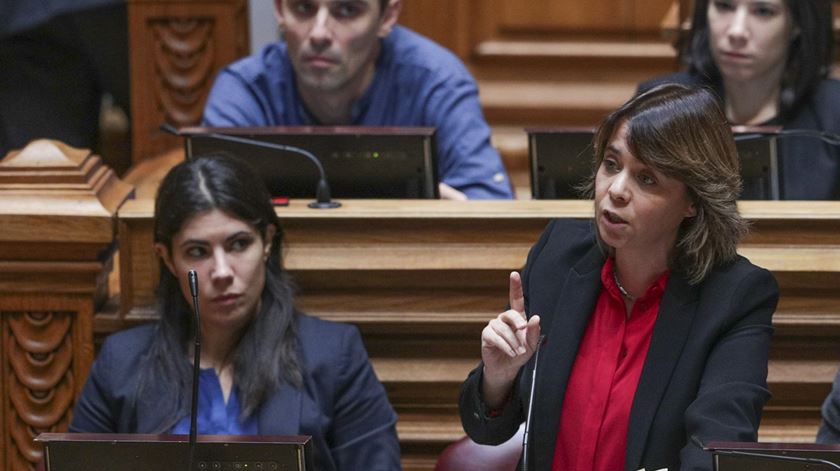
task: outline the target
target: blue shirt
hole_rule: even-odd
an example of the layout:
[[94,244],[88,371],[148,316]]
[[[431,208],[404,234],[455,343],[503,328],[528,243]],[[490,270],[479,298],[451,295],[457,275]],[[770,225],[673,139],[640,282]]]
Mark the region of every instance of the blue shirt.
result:
[[[258,435],[258,425],[256,415],[252,415],[242,422],[239,417],[241,410],[235,387],[231,391],[226,405],[221,386],[214,368],[200,369],[197,422],[197,430],[199,434],[220,435]],[[190,434],[190,416],[186,415],[171,430],[171,434]]]
[[[441,46],[399,25],[383,40],[372,83],[363,95],[352,107],[352,122],[345,124],[363,126],[426,126],[436,128],[439,179],[475,199],[512,198],[511,186],[500,157],[490,143],[491,133],[480,108],[476,83],[459,59]],[[319,124],[307,111],[297,91],[295,76],[284,41],[266,46],[257,54],[238,61],[222,70],[216,79],[204,111],[203,124],[207,126],[274,126]]]

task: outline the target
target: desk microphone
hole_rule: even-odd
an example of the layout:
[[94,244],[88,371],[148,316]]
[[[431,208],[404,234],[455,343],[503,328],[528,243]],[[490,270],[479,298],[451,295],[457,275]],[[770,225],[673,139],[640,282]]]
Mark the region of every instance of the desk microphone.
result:
[[530,429],[530,423],[532,418],[535,393],[537,365],[538,366],[540,348],[545,338],[545,335],[540,335],[536,348],[535,354],[534,367],[532,371],[531,386],[529,394],[528,407],[523,435],[522,454],[522,471],[528,471],[528,457]]
[[[209,133],[205,134],[195,134],[190,137],[195,138],[213,139],[237,143],[287,152],[290,152],[302,155],[308,159],[317,167],[319,174],[319,180],[316,187],[316,202],[309,203],[308,207],[315,209],[328,209],[340,207],[342,203],[336,202],[331,200],[331,193],[327,180],[326,173],[320,161],[315,155],[308,151],[299,147],[266,142],[254,139],[228,135],[219,133]],[[160,129],[168,133],[178,136],[182,136],[180,132],[174,127],[167,123],[160,125]]]
[[194,315],[193,322],[194,348],[193,378],[192,389],[192,396],[190,414],[189,458],[189,464],[188,471],[192,471],[197,439],[197,417],[200,367],[200,325],[197,272],[194,270],[189,270],[188,275],[189,287],[193,302],[193,311]]
[[757,458],[772,461],[778,461],[804,463],[806,470],[812,466],[825,467],[840,470],[840,465],[824,459],[804,457],[798,457],[748,451],[712,449],[704,445],[702,441],[695,435],[691,435],[691,441],[703,450],[709,451],[716,455],[750,458]]

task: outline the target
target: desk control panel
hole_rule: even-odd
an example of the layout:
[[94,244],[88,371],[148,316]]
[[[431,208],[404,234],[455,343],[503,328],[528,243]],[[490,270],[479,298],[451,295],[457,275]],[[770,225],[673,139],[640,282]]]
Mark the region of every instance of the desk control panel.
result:
[[202,461],[197,464],[200,471],[288,471],[288,468],[272,461]]

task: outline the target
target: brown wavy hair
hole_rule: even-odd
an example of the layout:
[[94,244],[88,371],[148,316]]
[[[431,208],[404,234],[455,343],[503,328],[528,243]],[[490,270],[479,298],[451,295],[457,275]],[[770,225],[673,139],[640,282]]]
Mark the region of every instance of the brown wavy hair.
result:
[[[605,151],[615,131],[624,123],[628,124],[627,144],[632,155],[644,164],[684,183],[696,210],[696,215],[685,219],[679,229],[676,242],[669,256],[669,269],[684,275],[692,285],[701,282],[712,269],[735,258],[737,245],[747,230],[747,225],[738,212],[737,199],[741,191],[740,163],[730,126],[713,92],[707,89],[667,84],[652,89],[633,98],[608,116],[600,126],[594,138],[594,156],[592,177],[584,184],[583,190],[591,198],[594,194],[595,175],[603,160]],[[603,249],[612,251],[598,237]]]

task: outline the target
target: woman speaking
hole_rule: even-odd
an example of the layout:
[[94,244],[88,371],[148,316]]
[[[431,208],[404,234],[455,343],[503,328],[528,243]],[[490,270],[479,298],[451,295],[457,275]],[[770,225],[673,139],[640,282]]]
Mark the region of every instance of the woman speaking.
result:
[[595,138],[594,175],[588,185],[595,202],[593,220],[553,220],[530,251],[523,273],[510,275],[510,308],[489,322],[481,334],[482,363],[469,376],[462,387],[460,406],[461,421],[469,436],[478,443],[498,444],[512,437],[526,417],[535,353],[541,335],[545,335],[537,366],[528,456],[530,470],[712,470],[712,457],[697,445],[710,440],[755,441],[763,405],[769,397],[766,380],[772,316],[779,296],[774,276],[736,254],[736,246],[747,228],[735,205],[740,186],[738,159],[729,125],[715,97],[705,90],[667,84],[636,97],[606,118]]

